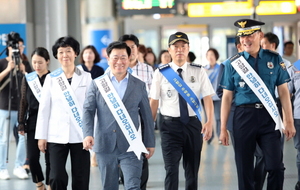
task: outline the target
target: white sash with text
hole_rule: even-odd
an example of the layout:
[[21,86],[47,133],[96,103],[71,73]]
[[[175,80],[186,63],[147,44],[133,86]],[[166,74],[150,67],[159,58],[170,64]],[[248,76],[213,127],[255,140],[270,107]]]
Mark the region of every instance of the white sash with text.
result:
[[265,84],[260,77],[249,64],[242,55],[240,57],[231,62],[232,65],[237,72],[247,84],[259,99],[266,109],[276,124],[275,130],[280,130],[281,132],[284,127],[278,109],[273,97],[272,96]]
[[79,105],[78,101],[74,92],[66,77],[61,68],[58,69],[50,73],[51,76],[55,84],[56,83],[59,87],[60,91],[57,93],[60,93],[63,100],[65,108],[68,110],[71,116],[71,120],[76,127],[76,130],[81,133],[78,134],[81,134],[82,132],[82,109]]
[[33,71],[33,72],[26,74],[25,77],[30,88],[38,102],[40,101],[40,99],[42,88],[41,84],[39,80],[39,78],[36,72],[37,71]]
[[135,126],[128,112],[121,99],[117,93],[112,83],[109,78],[108,74],[105,74],[105,75],[98,78],[94,80],[99,90],[108,106],[110,110],[117,122],[125,137],[129,144],[129,148],[126,152],[132,151],[134,152],[138,159],[140,159],[141,155],[142,152],[147,153],[149,153],[148,152],[144,145],[142,141],[141,134],[137,131]]

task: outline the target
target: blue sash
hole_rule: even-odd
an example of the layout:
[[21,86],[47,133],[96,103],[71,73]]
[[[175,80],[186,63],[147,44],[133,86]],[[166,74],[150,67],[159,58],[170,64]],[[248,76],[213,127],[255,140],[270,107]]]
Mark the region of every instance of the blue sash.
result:
[[185,100],[191,107],[196,114],[200,122],[201,120],[201,106],[198,98],[195,94],[189,87],[179,76],[170,66],[169,64],[164,64],[166,65],[163,65],[158,68],[160,71],[164,76],[176,90]]

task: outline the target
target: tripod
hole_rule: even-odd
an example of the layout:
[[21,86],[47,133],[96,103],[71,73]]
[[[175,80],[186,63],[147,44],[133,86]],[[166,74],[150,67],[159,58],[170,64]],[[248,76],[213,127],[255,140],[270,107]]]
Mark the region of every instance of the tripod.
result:
[[[6,136],[7,140],[7,152],[6,161],[8,164],[9,156],[9,143],[11,119],[12,100],[14,97],[17,104],[18,106],[20,97],[19,85],[19,81],[23,75],[22,74],[18,69],[20,64],[20,58],[19,49],[17,48],[12,48],[12,59],[15,64],[14,68],[10,70],[9,75],[10,76],[5,78],[7,78],[2,84],[0,87],[0,91],[4,90],[6,92],[8,87],[8,106],[7,108],[8,114],[6,118],[5,126],[7,130]],[[9,86],[6,85],[10,84],[9,85]]]

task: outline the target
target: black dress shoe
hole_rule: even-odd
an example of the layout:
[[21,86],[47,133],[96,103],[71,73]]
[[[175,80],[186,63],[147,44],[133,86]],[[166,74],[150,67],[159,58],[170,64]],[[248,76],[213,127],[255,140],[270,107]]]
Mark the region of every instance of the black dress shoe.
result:
[[298,181],[295,187],[295,190],[300,190],[300,181]]

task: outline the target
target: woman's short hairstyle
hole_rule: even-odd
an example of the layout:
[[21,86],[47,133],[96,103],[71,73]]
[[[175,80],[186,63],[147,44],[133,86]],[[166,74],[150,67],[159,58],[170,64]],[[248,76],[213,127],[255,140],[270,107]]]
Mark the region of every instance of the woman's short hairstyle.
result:
[[115,41],[111,43],[110,43],[106,49],[107,55],[109,57],[113,49],[125,49],[129,58],[130,54],[131,56],[131,48],[127,46],[128,45],[124,42],[119,41]]
[[138,46],[138,51],[143,54],[145,55],[147,52],[147,50],[145,46],[141,44]]
[[77,56],[79,55],[80,51],[80,45],[78,41],[72,37],[70,36],[64,36],[66,37],[62,37],[57,40],[56,41],[54,45],[52,47],[53,56],[57,59],[57,52],[58,48],[63,47],[71,47],[74,51]]
[[207,51],[207,52],[212,51],[214,54],[217,61],[219,59],[219,55],[218,51],[214,48],[209,48]]
[[[156,56],[152,50],[153,49],[149,50],[149,48],[147,48],[147,51],[145,55],[144,54],[144,59],[146,59],[147,54],[152,54],[154,58],[154,64],[158,63],[157,62],[157,60]],[[146,60],[145,61],[146,63]]]
[[43,47],[38,47],[35,49],[34,50],[31,55],[31,58],[35,55],[41,56],[42,57],[47,61],[51,60],[50,59],[49,53],[47,49]]
[[93,45],[89,45],[84,48],[83,49],[81,52],[80,57],[80,63],[84,63],[83,56],[85,50],[90,49],[92,50],[95,56],[95,58],[93,62],[94,64],[100,62],[101,60],[100,56],[96,49]]
[[161,58],[164,53],[168,52],[169,54],[168,50],[161,50],[159,54],[158,60],[158,64],[162,63]]

